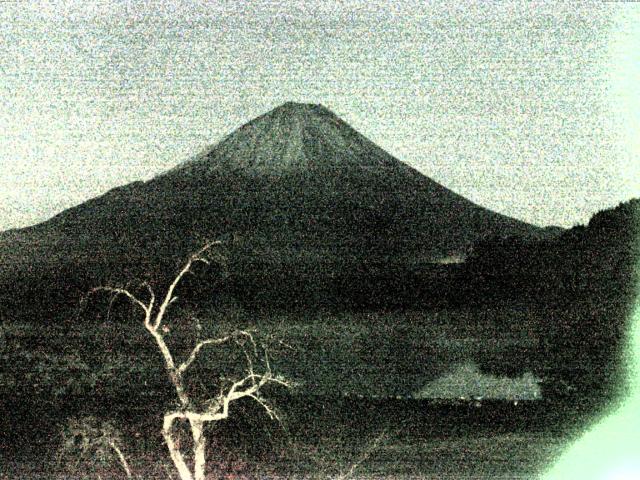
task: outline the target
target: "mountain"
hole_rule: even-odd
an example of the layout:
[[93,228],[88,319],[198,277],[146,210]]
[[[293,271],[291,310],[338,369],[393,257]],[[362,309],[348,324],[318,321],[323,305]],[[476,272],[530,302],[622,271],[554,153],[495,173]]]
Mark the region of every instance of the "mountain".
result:
[[[595,215],[589,225],[568,230],[535,227],[477,206],[384,152],[324,107],[287,103],[246,124],[210,150],[149,181],[126,185],[64,212],[37,226],[0,233],[0,319],[30,321],[33,333],[23,334],[25,322],[16,322],[20,341],[4,342],[17,346],[9,361],[18,386],[24,372],[38,372],[61,352],[78,352],[88,363],[101,365],[119,341],[128,351],[118,368],[129,367],[133,355],[141,355],[149,342],[133,336],[128,303],[114,304],[114,318],[124,320],[86,324],[76,321],[80,296],[96,285],[128,285],[144,279],[155,286],[169,281],[185,258],[207,239],[224,237],[228,277],[216,284],[221,272],[209,267],[184,280],[174,318],[201,314],[206,327],[266,324],[292,348],[279,359],[278,371],[303,381],[313,393],[350,392],[372,395],[406,395],[447,374],[452,365],[476,364],[482,373],[520,378],[528,372],[544,380],[542,397],[594,396],[605,399],[621,376],[619,360],[628,328],[628,308],[633,294],[640,201],[634,200]],[[81,318],[105,319],[108,297],[90,303]],[[123,399],[130,397],[131,373],[106,375],[109,386],[119,377]],[[163,378],[152,369],[141,385],[161,392]],[[45,331],[59,332],[55,342],[34,323],[72,319]],[[381,306],[350,312],[323,310],[324,306]],[[251,304],[293,307],[290,312],[245,308]],[[400,299],[417,308],[391,310]],[[155,351],[143,361],[155,366]],[[28,384],[23,397],[33,396]],[[53,365],[57,373],[68,367]],[[52,379],[70,376],[56,373]]]
[[137,182],[114,189],[33,227],[5,232],[0,235],[0,285],[14,285],[3,299],[8,303],[22,289],[22,295],[36,295],[37,289],[58,287],[56,298],[104,281],[120,283],[145,275],[160,278],[175,270],[177,263],[207,239],[222,237],[229,239],[227,252],[237,294],[269,297],[276,279],[289,282],[279,285],[280,289],[303,287],[319,297],[330,293],[336,275],[356,271],[366,275],[389,271],[401,272],[419,265],[431,265],[465,257],[476,242],[490,237],[545,237],[545,230],[480,207],[420,173],[387,153],[321,105],[286,103],[240,127],[207,152],[147,182]]

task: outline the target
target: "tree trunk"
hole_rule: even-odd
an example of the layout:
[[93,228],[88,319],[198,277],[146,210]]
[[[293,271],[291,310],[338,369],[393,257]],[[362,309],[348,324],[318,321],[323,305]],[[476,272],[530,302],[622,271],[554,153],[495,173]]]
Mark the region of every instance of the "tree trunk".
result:
[[206,439],[203,433],[204,421],[191,419],[190,422],[194,445],[193,447],[194,455],[194,468],[195,480],[205,480],[206,454]]
[[185,462],[182,454],[174,441],[172,434],[172,428],[175,417],[172,415],[167,415],[164,417],[163,432],[163,436],[169,450],[170,456],[178,471],[181,480],[195,480],[191,472]]

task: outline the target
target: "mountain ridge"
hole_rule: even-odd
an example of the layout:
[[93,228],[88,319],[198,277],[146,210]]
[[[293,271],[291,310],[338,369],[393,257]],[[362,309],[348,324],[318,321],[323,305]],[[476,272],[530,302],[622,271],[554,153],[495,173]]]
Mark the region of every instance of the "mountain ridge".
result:
[[336,271],[368,271],[372,265],[399,270],[448,258],[464,258],[475,243],[487,237],[506,236],[538,237],[545,234],[543,229],[483,208],[453,192],[384,151],[322,105],[286,103],[241,126],[202,155],[147,181],[128,184],[67,210],[36,226],[0,234],[0,277],[17,273],[27,277],[35,267],[50,270],[52,285],[70,282],[56,276],[61,269],[73,275],[82,270],[82,282],[125,281],[158,270],[167,272],[206,239],[230,236],[240,239],[233,247],[235,274],[258,281],[277,267],[292,276],[310,274],[311,282],[327,289]]

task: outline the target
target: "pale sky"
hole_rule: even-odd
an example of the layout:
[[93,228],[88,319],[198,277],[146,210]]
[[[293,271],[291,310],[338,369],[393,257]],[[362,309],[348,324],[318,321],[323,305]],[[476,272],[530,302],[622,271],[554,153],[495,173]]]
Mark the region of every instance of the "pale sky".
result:
[[0,230],[33,224],[121,184],[151,177],[190,158],[248,120],[288,100],[323,104],[387,151],[455,191],[484,206],[533,223],[569,226],[584,222],[598,210],[640,195],[640,9],[639,3],[563,2],[472,3],[468,2],[272,1],[104,1],[85,2],[0,1]]

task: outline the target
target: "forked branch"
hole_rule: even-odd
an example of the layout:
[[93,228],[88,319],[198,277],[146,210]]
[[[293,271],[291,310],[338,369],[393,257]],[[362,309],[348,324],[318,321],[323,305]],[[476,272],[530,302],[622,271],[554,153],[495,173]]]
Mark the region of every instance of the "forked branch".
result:
[[199,262],[209,265],[210,263],[208,259],[204,257],[204,253],[216,245],[220,245],[222,241],[212,241],[205,244],[202,248],[192,255],[191,255],[186,263],[174,279],[168,288],[163,301],[160,306],[152,327],[156,330],[159,328],[169,305],[173,303],[177,297],[174,297],[174,292],[176,288],[182,280],[185,275],[190,272],[193,265]]
[[243,330],[239,330],[228,335],[224,337],[213,339],[208,339],[201,341],[194,347],[189,356],[186,360],[179,365],[178,370],[181,374],[182,373],[187,370],[196,359],[201,349],[206,346],[211,345],[220,345],[240,336],[246,336],[252,338],[251,334],[248,332]]
[[133,303],[143,309],[144,313],[149,313],[152,304],[151,300],[149,304],[145,304],[129,291],[123,288],[112,287],[104,286],[92,288],[89,293],[90,295],[97,292],[101,291],[105,291],[114,294],[114,298],[119,295],[123,295],[130,299]]
[[[228,417],[230,404],[245,397],[251,398],[264,408],[270,418],[278,419],[275,409],[260,395],[260,390],[269,383],[290,387],[290,383],[282,378],[273,376],[267,350],[263,350],[263,358],[260,358],[255,340],[251,332],[247,330],[238,330],[220,338],[210,338],[197,342],[183,362],[177,364],[163,336],[170,330],[162,324],[168,307],[176,301],[175,290],[186,275],[191,272],[194,264],[200,262],[208,265],[210,261],[204,256],[205,252],[215,245],[220,245],[221,241],[213,241],[206,244],[189,258],[168,287],[159,306],[155,307],[156,295],[148,283],[141,284],[149,291],[149,298],[146,303],[127,289],[114,287],[98,287],[91,290],[90,294],[104,290],[114,295],[112,302],[118,295],[123,295],[144,311],[144,326],[154,339],[162,355],[169,378],[174,387],[180,403],[179,410],[164,414],[163,435],[173,462],[182,480],[205,480],[205,443],[203,435],[203,427],[205,423],[224,419]],[[246,360],[245,376],[229,384],[223,389],[215,400],[208,402],[204,408],[197,408],[192,402],[184,380],[184,375],[197,359],[203,348],[207,346],[223,344],[234,340],[242,350]],[[176,419],[189,420],[194,440],[194,462],[193,473],[189,468],[179,447],[174,440],[172,430],[173,424]],[[264,369],[264,373],[256,373],[256,367],[260,363]]]

